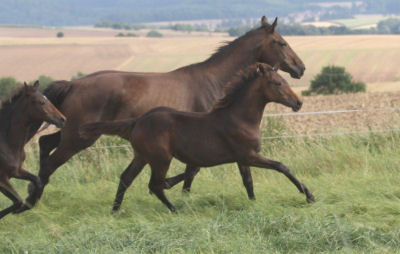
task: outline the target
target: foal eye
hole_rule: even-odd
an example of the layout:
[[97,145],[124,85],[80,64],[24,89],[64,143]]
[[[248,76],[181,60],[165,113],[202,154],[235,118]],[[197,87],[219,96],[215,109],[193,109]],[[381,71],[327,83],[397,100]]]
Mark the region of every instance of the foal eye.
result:
[[39,101],[39,103],[41,106],[45,105],[45,102],[43,101]]
[[287,43],[283,42],[279,42],[280,46],[285,47],[283,46],[287,46]]
[[273,83],[277,86],[281,86],[281,84],[282,83],[278,82]]

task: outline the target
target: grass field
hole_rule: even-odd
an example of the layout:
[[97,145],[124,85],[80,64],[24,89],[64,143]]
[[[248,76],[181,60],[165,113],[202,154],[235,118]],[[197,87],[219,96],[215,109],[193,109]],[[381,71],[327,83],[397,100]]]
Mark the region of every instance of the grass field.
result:
[[[307,204],[305,199],[283,175],[261,169],[252,169],[257,201],[248,200],[237,169],[233,164],[202,170],[194,181],[191,195],[181,194],[181,184],[166,193],[178,209],[178,214],[171,214],[155,197],[148,194],[149,168],[145,169],[135,181],[127,193],[121,211],[111,215],[110,210],[117,186],[119,175],[132,157],[130,149],[113,150],[95,149],[85,151],[64,166],[55,174],[40,203],[33,210],[20,215],[9,215],[0,221],[0,253],[251,253],[395,253],[400,251],[400,198],[399,145],[400,137],[396,132],[386,135],[377,135],[305,140],[280,140],[264,144],[262,153],[289,166],[298,178],[306,184],[316,197],[316,204]],[[37,150],[32,146],[25,165],[37,173]],[[169,175],[182,172],[183,164],[173,162]],[[14,180],[21,194],[25,193],[26,183]],[[99,145],[114,145],[115,139],[104,139]],[[9,201],[0,196],[0,208],[8,205]]]

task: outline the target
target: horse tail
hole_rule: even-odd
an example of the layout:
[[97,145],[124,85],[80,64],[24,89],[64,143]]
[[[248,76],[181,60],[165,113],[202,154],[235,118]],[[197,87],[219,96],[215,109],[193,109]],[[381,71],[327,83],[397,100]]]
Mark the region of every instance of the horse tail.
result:
[[[72,86],[71,82],[63,80],[59,81],[55,81],[48,85],[48,86],[43,92],[43,93],[52,104],[58,109],[59,109],[63,102],[66,97],[70,91],[72,87]],[[40,121],[32,123],[29,131],[29,135],[26,141],[27,142],[36,134],[43,122]]]
[[130,136],[130,132],[136,123],[136,119],[128,119],[130,120],[110,121],[98,122],[94,122],[82,125],[79,130],[80,137],[88,138],[103,135],[101,134],[110,135],[117,135],[128,140]]

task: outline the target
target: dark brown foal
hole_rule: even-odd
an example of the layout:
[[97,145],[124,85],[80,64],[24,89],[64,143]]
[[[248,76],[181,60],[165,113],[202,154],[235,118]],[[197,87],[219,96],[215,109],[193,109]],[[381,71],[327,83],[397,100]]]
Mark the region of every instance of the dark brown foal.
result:
[[301,101],[282,77],[269,65],[259,63],[251,66],[231,80],[226,86],[226,94],[213,108],[210,113],[192,113],[179,111],[165,107],[156,108],[137,118],[129,120],[113,122],[97,122],[84,125],[81,130],[81,134],[86,137],[103,134],[118,135],[130,141],[135,152],[135,158],[122,175],[114,204],[113,210],[119,210],[125,191],[147,163],[149,163],[152,171],[149,188],[171,211],[175,211],[174,206],[169,202],[164,193],[164,189],[170,187],[169,183],[164,180],[173,157],[191,166],[186,174],[192,173],[199,167],[207,167],[234,162],[246,167],[252,166],[273,169],[287,176],[300,192],[305,194],[308,202],[314,201],[314,197],[309,191],[289,170],[286,166],[279,162],[270,160],[258,154],[261,147],[261,141],[259,128],[265,106],[268,102],[276,102],[291,107],[294,111],[298,111],[302,105]]
[[65,117],[55,108],[51,102],[38,91],[39,83],[38,81],[32,86],[24,85],[10,100],[3,102],[0,111],[0,191],[12,201],[14,204],[0,212],[0,219],[6,215],[19,209],[25,209],[29,207],[29,204],[23,205],[23,201],[11,184],[9,180],[12,177],[30,181],[35,187],[41,187],[40,178],[30,173],[22,168],[22,164],[25,159],[24,146],[28,137],[31,124],[36,121],[46,121],[56,125],[61,128],[65,121]]

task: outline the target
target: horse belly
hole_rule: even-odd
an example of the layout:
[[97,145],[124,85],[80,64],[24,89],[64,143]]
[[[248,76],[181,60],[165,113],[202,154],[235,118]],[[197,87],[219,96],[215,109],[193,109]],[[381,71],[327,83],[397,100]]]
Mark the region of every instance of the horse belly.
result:
[[205,167],[213,166],[235,161],[231,153],[219,140],[212,137],[198,136],[200,137],[190,137],[184,140],[179,144],[175,144],[173,156],[179,160],[187,164],[198,166]]

